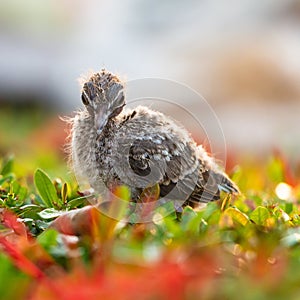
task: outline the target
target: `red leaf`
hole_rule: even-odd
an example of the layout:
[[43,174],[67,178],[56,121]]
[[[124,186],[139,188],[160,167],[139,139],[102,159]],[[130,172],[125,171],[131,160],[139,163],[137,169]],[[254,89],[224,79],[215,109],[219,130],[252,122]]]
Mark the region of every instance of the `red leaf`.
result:
[[0,237],[0,244],[2,245],[3,249],[6,253],[12,260],[17,267],[22,271],[27,274],[35,278],[40,278],[44,277],[44,276],[43,272],[39,269],[14,245],[8,241],[7,241],[5,237]]
[[12,212],[8,210],[4,210],[2,213],[2,220],[1,220],[3,224],[4,225],[9,228],[13,230],[15,234],[28,238],[29,236],[25,224],[20,221]]

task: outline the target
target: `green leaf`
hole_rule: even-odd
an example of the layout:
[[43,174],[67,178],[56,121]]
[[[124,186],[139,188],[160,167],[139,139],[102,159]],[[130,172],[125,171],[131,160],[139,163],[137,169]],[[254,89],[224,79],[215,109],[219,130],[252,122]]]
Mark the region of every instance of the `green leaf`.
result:
[[199,225],[200,234],[201,233],[202,233],[206,231],[208,227],[208,225],[206,221],[201,218]]
[[234,207],[230,207],[226,209],[224,213],[230,216],[233,220],[238,222],[239,223],[244,226],[249,222],[249,219],[247,215],[239,210],[239,209]]
[[19,216],[26,217],[24,216],[28,217],[28,215],[32,216],[36,213],[42,209],[42,207],[38,205],[32,204],[25,204],[27,205],[23,205],[20,207],[18,208],[20,209]]
[[202,214],[198,212],[195,212],[191,207],[187,206],[186,206],[183,211],[180,226],[185,232],[188,232],[194,234],[198,236],[200,232],[204,232],[205,231],[207,226],[207,222],[202,219]]
[[41,207],[35,204],[27,204],[22,206],[19,208],[22,210],[39,210]]
[[49,226],[50,223],[42,220],[36,220],[35,223],[37,228],[41,231],[42,231],[46,230]]
[[159,214],[163,217],[167,217],[167,216],[171,218],[172,219],[176,219],[176,211],[174,205],[175,204],[171,201],[167,201],[167,202],[162,204],[155,208],[155,212]]
[[41,198],[46,206],[49,207],[54,207],[56,203],[60,202],[57,196],[56,190],[50,179],[47,174],[40,169],[37,169],[34,175],[34,182],[37,189]]
[[266,208],[262,206],[258,206],[250,215],[251,220],[257,224],[258,225],[265,225],[268,218],[270,218],[270,214],[267,208]]
[[284,209],[287,214],[289,214],[293,211],[294,207],[293,203],[287,202],[285,202],[285,208]]
[[155,185],[148,187],[144,189],[140,196],[140,200],[142,203],[146,203],[154,201],[157,201],[159,197],[160,192],[160,188],[159,184],[155,184]]
[[68,200],[67,207],[69,209],[76,208],[81,206],[87,202],[87,197],[83,196],[84,197],[80,197],[70,200],[69,202]]
[[18,194],[21,186],[20,185],[15,179],[11,184],[11,192],[17,194]]
[[19,191],[18,196],[19,201],[23,202],[24,201],[26,197],[28,192],[26,187],[21,186]]
[[68,188],[68,186],[66,182],[62,185],[61,192],[61,197],[64,204],[67,202]]
[[16,269],[14,265],[12,260],[5,254],[1,250],[0,255],[0,266],[1,264],[0,273],[0,277],[1,279],[0,283],[0,287],[1,299],[5,299],[9,300],[16,299],[24,299],[24,295],[28,294],[28,287],[30,283],[30,277],[20,270]]
[[5,162],[3,166],[0,174],[4,175],[3,176],[7,175],[13,171],[14,157],[12,156],[10,156]]
[[22,203],[25,198],[26,198],[27,194],[27,188],[20,185],[17,181],[13,181],[12,184],[12,192],[18,197],[18,201]]
[[202,214],[203,219],[207,221],[213,214],[214,216],[214,213],[219,212],[219,208],[216,202],[209,202],[206,206],[204,211],[203,212],[203,216]]
[[185,230],[187,230],[189,225],[190,221],[197,216],[197,214],[190,206],[186,206],[183,211],[182,213],[181,222],[181,227]]
[[14,178],[15,177],[14,174],[10,174],[5,176],[0,175],[0,185],[1,185],[7,181],[7,182],[11,182]]
[[228,196],[227,194],[222,202],[221,209],[221,211],[223,211],[229,206],[231,198],[230,194],[228,194]]
[[52,247],[57,245],[57,240],[58,232],[53,229],[49,229],[43,232],[43,233],[39,235],[37,239],[39,243],[40,244],[47,250]]
[[38,214],[42,219],[47,220],[53,219],[56,218],[64,213],[66,211],[60,211],[53,208],[49,208],[45,209],[38,213]]

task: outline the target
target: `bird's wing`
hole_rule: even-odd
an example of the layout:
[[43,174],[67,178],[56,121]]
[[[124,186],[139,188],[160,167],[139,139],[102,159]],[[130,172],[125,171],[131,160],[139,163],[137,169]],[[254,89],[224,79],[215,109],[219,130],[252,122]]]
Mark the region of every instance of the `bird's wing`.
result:
[[230,192],[235,189],[231,185],[231,181],[221,172],[215,171],[215,166],[212,160],[201,146],[197,147],[185,130],[168,119],[157,113],[151,113],[147,108],[141,108],[124,115],[114,142],[117,147],[113,149],[114,157],[114,172],[120,178],[121,182],[133,187],[142,189],[153,185],[159,182],[160,188],[160,195],[171,200],[177,200],[185,201],[192,197],[198,202],[207,202],[213,200],[219,199],[220,189],[226,190]]
[[176,182],[188,174],[195,169],[196,158],[193,150],[188,143],[180,142],[177,143],[169,138],[165,138],[163,142],[158,144],[154,138],[151,140],[136,140],[131,146],[129,154],[129,158],[133,169],[144,174],[142,170],[148,170],[145,172],[149,172],[149,167],[153,164],[158,167],[160,175],[160,180],[162,180],[164,176],[166,180],[170,180]]
[[119,144],[119,150],[117,150],[117,160],[116,162],[117,168],[116,172],[123,182],[135,187],[142,188],[158,183],[161,185],[162,192],[166,192],[172,186],[176,185],[181,190],[180,194],[187,194],[188,189],[190,194],[193,188],[191,185],[196,185],[197,180],[193,180],[189,179],[187,184],[180,183],[189,176],[199,176],[195,172],[198,168],[198,160],[195,154],[195,147],[189,143],[184,141],[180,141],[174,137],[169,137],[156,134],[151,135],[139,136],[133,139],[123,137]]

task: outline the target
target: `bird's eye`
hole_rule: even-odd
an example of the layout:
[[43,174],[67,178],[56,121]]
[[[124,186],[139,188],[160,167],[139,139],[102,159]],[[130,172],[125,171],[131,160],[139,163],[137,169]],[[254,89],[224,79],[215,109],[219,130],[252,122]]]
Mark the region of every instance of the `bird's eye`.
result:
[[82,103],[85,105],[88,105],[89,103],[89,102],[88,98],[84,92],[83,92],[81,96]]

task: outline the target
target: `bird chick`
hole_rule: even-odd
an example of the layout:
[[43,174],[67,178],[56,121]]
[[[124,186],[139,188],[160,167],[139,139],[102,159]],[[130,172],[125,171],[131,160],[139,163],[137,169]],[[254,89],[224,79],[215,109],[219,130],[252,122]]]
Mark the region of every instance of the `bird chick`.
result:
[[239,193],[238,188],[218,166],[201,145],[197,145],[188,132],[180,125],[172,119],[161,113],[139,105],[134,110],[125,109],[124,85],[118,77],[105,70],[94,74],[83,84],[81,98],[85,108],[77,113],[72,122],[71,139],[71,153],[74,170],[76,175],[87,179],[93,189],[100,194],[103,187],[111,188],[120,184],[125,184],[130,188],[133,200],[138,201],[143,189],[159,184],[159,200],[162,204],[167,201],[174,201],[176,207],[183,205],[190,205],[194,207],[198,202],[207,202],[220,199],[220,190],[230,193]]

